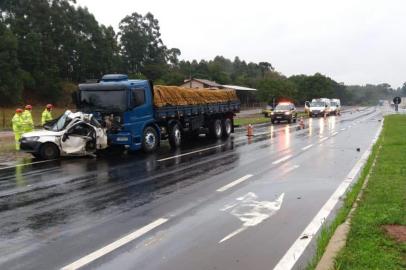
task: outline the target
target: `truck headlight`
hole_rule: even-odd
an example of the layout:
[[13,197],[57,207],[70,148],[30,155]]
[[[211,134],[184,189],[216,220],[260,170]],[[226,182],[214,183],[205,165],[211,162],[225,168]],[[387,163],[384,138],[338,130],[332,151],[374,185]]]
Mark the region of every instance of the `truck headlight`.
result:
[[290,115],[290,112],[285,112],[285,115]]
[[23,137],[23,140],[30,142],[37,141],[39,138],[39,136],[33,136],[31,137]]

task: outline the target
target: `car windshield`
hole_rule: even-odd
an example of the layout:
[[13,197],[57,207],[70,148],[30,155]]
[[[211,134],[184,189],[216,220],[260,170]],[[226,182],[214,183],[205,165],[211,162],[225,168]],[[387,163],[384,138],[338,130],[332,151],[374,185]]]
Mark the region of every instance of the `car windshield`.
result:
[[276,106],[275,110],[290,110],[292,107],[293,106],[284,104],[282,105],[280,104]]
[[311,105],[311,107],[324,107],[325,105],[325,103],[323,102],[312,102]]
[[93,90],[95,91],[89,90],[84,90],[86,91],[81,91],[80,100],[81,105],[81,109],[86,112],[92,112],[96,111],[105,112],[119,112],[127,110],[127,92],[124,90]]
[[71,120],[71,119],[67,117],[68,114],[66,113],[55,119],[54,120],[49,122],[44,125],[44,127],[46,130],[55,131],[62,131],[68,124]]
[[331,102],[331,106],[337,106],[337,103],[335,102]]

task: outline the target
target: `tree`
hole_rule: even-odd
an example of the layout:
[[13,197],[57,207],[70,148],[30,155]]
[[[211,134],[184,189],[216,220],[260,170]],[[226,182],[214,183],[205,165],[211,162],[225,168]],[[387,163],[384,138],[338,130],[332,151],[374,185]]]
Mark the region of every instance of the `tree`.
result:
[[292,99],[296,96],[297,90],[295,84],[283,77],[278,76],[277,74],[273,74],[273,76],[269,76],[259,81],[257,85],[258,91],[257,95],[260,100],[268,103],[272,103],[273,99],[279,100],[285,98]]
[[15,104],[21,100],[21,95],[23,87],[22,78],[22,71],[19,67],[17,56],[17,49],[18,43],[17,39],[13,33],[8,29],[4,23],[0,21],[0,75],[0,105],[5,106],[3,105]]

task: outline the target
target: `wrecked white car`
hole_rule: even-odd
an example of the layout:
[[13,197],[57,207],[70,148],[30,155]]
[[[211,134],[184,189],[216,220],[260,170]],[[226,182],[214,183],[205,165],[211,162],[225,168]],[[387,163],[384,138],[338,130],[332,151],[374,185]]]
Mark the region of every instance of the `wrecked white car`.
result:
[[44,130],[30,132],[23,135],[20,141],[20,147],[22,151],[31,153],[35,157],[43,159],[54,159],[60,156],[79,156],[94,155],[96,151],[107,148],[107,138],[106,129],[102,127],[98,121],[94,118],[92,114],[86,114],[79,112],[74,113],[70,111],[66,111],[62,116],[48,123],[44,126]]

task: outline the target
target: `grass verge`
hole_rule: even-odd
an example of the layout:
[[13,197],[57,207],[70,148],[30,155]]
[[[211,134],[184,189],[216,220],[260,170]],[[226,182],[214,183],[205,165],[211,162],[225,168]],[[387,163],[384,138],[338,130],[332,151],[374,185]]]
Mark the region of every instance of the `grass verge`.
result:
[[[406,251],[406,245],[395,242],[387,237],[380,226],[387,224],[406,224],[406,179],[405,174],[406,154],[406,116],[395,115],[386,117],[384,127],[380,137],[374,146],[370,156],[357,182],[346,195],[343,205],[330,225],[323,228],[317,241],[317,249],[316,254],[307,269],[314,269],[324,252],[331,237],[338,226],[344,222],[370,170],[374,159],[377,158],[375,166],[371,172],[368,185],[353,217],[351,227],[346,246],[340,253],[336,260],[335,269],[405,269]],[[377,157],[377,152],[380,145],[382,146]]]
[[[15,113],[15,108],[0,108],[0,131],[3,130],[11,130],[11,120]],[[45,106],[34,106],[32,113],[35,126],[40,126],[41,124],[41,116]],[[52,112],[53,117],[55,118],[59,116],[65,112],[67,110],[64,108],[54,108]]]
[[261,117],[250,117],[248,118],[238,118],[234,119],[234,125],[239,126],[243,126],[251,124],[258,124],[271,122],[271,118]]
[[363,197],[353,217],[347,243],[345,247],[340,253],[336,260],[336,269],[406,269],[406,243],[396,242],[387,235],[382,228],[383,225],[393,224],[402,225],[406,225],[406,117],[401,115],[394,115],[386,117],[383,131],[381,137],[382,147],[376,161],[376,165],[371,173],[369,181]]

